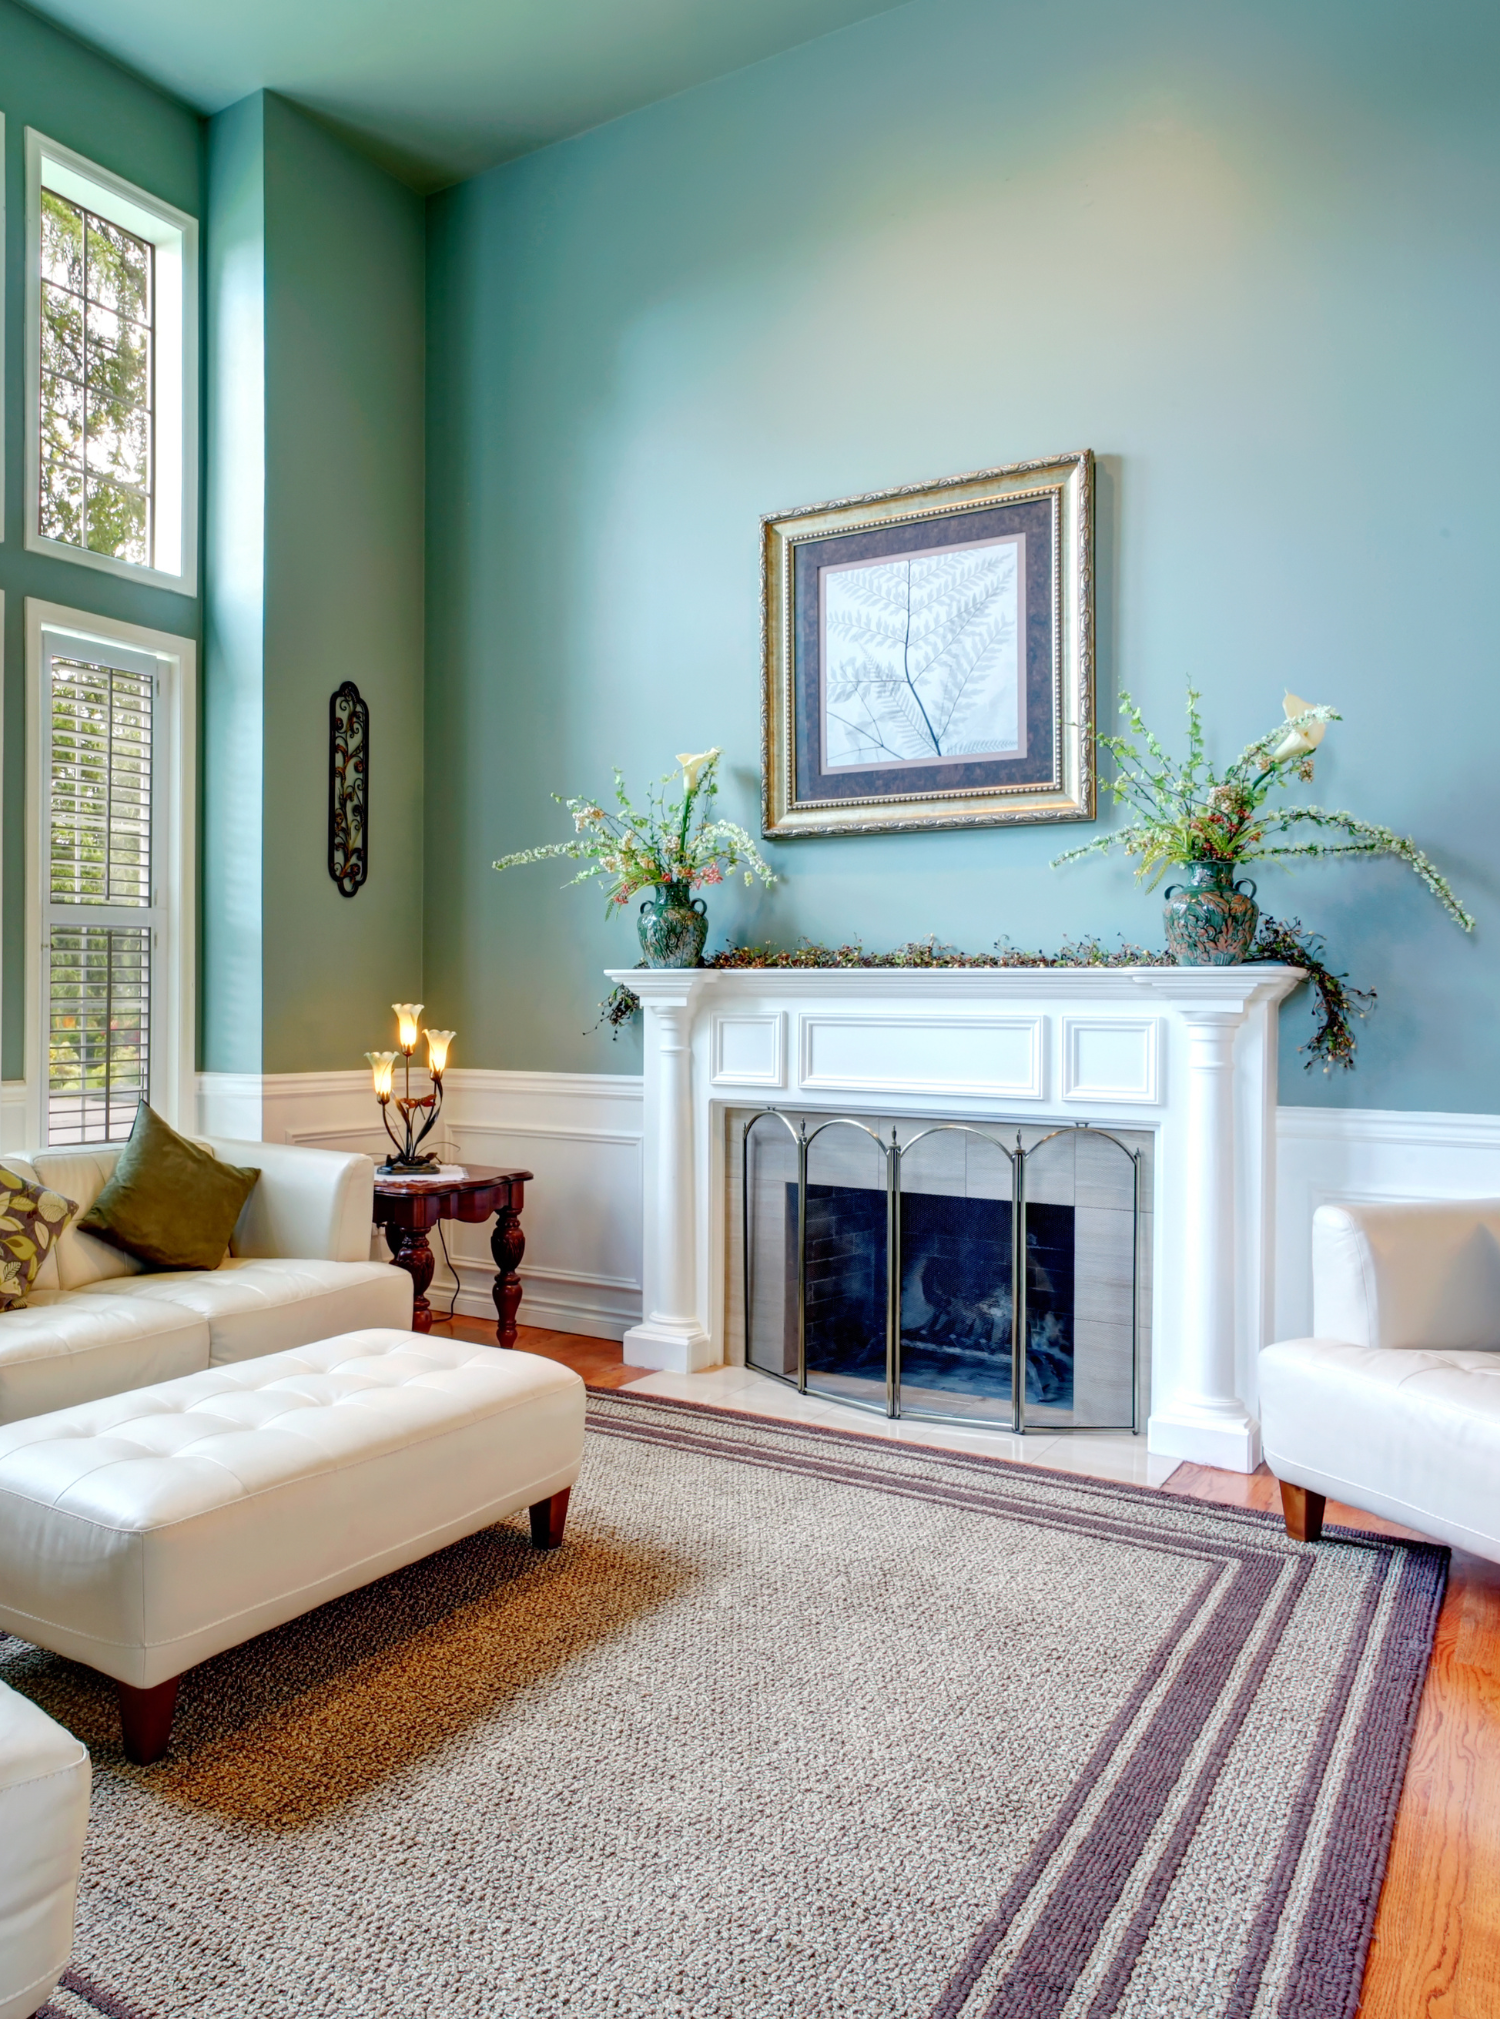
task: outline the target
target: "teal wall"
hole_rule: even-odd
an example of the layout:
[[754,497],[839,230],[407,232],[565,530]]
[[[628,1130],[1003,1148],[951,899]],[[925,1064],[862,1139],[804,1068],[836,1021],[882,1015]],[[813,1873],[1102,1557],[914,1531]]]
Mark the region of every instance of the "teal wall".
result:
[[24,130],[29,125],[195,216],[203,216],[201,124],[196,115],[20,8],[0,0],[0,110],[5,116],[4,375],[4,539],[0,546],[0,589],[5,595],[4,656],[3,928],[0,934],[4,1037],[0,1070],[7,1079],[23,1075],[23,995],[25,672],[24,600],[27,596],[197,639],[201,633],[199,600],[144,586],[62,559],[25,552],[23,501],[25,306],[24,261],[25,187]]
[[[1098,451],[1101,716],[1124,684],[1170,729],[1189,678],[1202,687],[1217,753],[1225,755],[1278,717],[1283,684],[1345,712],[1319,759],[1318,798],[1412,832],[1450,874],[1481,921],[1466,940],[1398,865],[1349,862],[1263,876],[1268,907],[1326,933],[1337,963],[1381,993],[1356,1073],[1327,1081],[1298,1071],[1299,1006],[1287,1017],[1282,1099],[1500,1112],[1500,1050],[1493,1041],[1500,856],[1489,811],[1500,704],[1490,558],[1500,542],[1495,375],[1500,349],[1500,15],[1490,4],[1244,3],[922,0],[464,184],[429,205],[429,556],[426,994],[470,1065],[629,1070],[636,1044],[586,1036],[605,966],[635,959],[631,929],[547,866],[493,875],[496,854],[566,832],[547,792],[600,792],[615,761],[638,783],[687,747],[726,746],[725,811],[754,824],[758,784],[758,515],[828,497],[1086,445]],[[1076,828],[798,842],[774,850],[787,882],[768,896],[714,892],[715,935],[862,937],[873,947],[932,932],[975,949],[1001,936],[1045,947],[1085,931],[1159,943],[1159,909],[1118,866],[1047,867]]]
[[[285,1072],[361,1067],[363,1050],[390,1040],[390,1002],[422,993],[422,797],[424,218],[422,200],[273,94],[258,94],[210,120],[208,596],[206,700],[204,1063],[209,1070]],[[326,875],[329,695],[351,677],[371,706],[370,879],[352,900]]]

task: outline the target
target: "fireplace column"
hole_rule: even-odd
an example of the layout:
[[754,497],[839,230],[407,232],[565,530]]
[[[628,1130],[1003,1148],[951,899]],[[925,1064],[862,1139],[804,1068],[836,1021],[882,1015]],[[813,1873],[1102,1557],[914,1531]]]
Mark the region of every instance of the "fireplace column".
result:
[[622,1344],[628,1365],[688,1373],[711,1364],[714,1349],[700,1318],[690,1010],[697,977],[692,969],[632,971],[627,979],[642,1001],[644,1017],[644,1134],[643,1323],[627,1330]]
[[1249,1473],[1259,1462],[1259,1427],[1239,1397],[1236,1384],[1237,1262],[1236,1218],[1235,1053],[1237,1035],[1246,1018],[1246,1008],[1192,1006],[1181,1011],[1187,1038],[1187,1107],[1179,1241],[1173,1243],[1180,1276],[1180,1350],[1176,1385],[1153,1410],[1149,1427],[1150,1450]]

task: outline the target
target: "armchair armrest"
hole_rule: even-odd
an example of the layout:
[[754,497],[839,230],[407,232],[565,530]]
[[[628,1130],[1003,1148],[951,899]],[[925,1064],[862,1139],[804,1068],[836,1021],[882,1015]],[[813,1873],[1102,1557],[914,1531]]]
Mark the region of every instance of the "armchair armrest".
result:
[[290,1145],[205,1138],[214,1153],[229,1162],[259,1169],[261,1175],[244,1207],[230,1242],[233,1255],[248,1258],[289,1258],[352,1261],[368,1261],[373,1210],[374,1165],[369,1156]]

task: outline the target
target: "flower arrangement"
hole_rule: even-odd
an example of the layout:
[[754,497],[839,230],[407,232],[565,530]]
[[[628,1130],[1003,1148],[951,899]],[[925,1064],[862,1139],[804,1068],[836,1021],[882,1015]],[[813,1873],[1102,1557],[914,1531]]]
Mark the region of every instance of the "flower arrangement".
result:
[[1145,751],[1126,738],[1101,735],[1098,742],[1114,756],[1118,770],[1107,786],[1135,815],[1124,827],[1058,856],[1054,866],[1117,848],[1138,859],[1136,876],[1151,889],[1171,867],[1209,864],[1230,867],[1258,860],[1359,854],[1393,856],[1408,865],[1458,925],[1471,932],[1475,922],[1436,867],[1413,840],[1339,810],[1268,803],[1294,781],[1312,782],[1316,751],[1330,723],[1341,719],[1333,708],[1284,695],[1285,719],[1242,751],[1220,777],[1208,763],[1198,706],[1199,692],[1187,690],[1188,752],[1185,763],[1174,763],[1151,732],[1131,696],[1122,693],[1120,709]]
[[557,857],[583,861],[584,865],[566,887],[598,877],[608,879],[607,909],[611,915],[641,890],[656,888],[659,902],[643,907],[642,945],[653,965],[694,965],[701,951],[706,922],[702,905],[692,903],[692,891],[724,882],[727,873],[741,871],[748,886],[758,879],[768,887],[778,880],[742,826],[712,817],[720,752],[717,747],[698,754],[680,753],[681,796],[667,799],[675,774],[669,773],[649,787],[644,811],[632,804],[619,768],[614,771],[617,811],[607,811],[592,799],[553,797],[571,813],[576,831],[572,839],[507,855],[494,863],[496,871]]

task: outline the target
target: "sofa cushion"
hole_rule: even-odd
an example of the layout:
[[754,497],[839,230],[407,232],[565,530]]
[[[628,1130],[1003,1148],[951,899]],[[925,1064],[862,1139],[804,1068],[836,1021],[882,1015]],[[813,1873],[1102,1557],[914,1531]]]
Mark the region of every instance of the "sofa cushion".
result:
[[87,1293],[91,1301],[134,1299],[171,1302],[206,1319],[210,1333],[210,1364],[217,1365],[263,1356],[368,1327],[411,1329],[413,1286],[407,1273],[391,1264],[267,1258],[250,1260],[231,1258],[215,1271],[166,1272],[95,1282]]
[[0,1163],[0,1311],[21,1304],[38,1284],[41,1268],[77,1210],[75,1201]]
[[74,1293],[35,1291],[26,1306],[0,1314],[0,1422],[9,1422],[200,1371],[209,1365],[210,1329],[202,1314],[178,1304],[138,1299],[106,1299]]
[[258,1179],[260,1170],[229,1164],[176,1132],[143,1101],[138,1107],[132,1131],[107,1184],[81,1217],[82,1228],[158,1270],[214,1269],[224,1257],[242,1208]]

